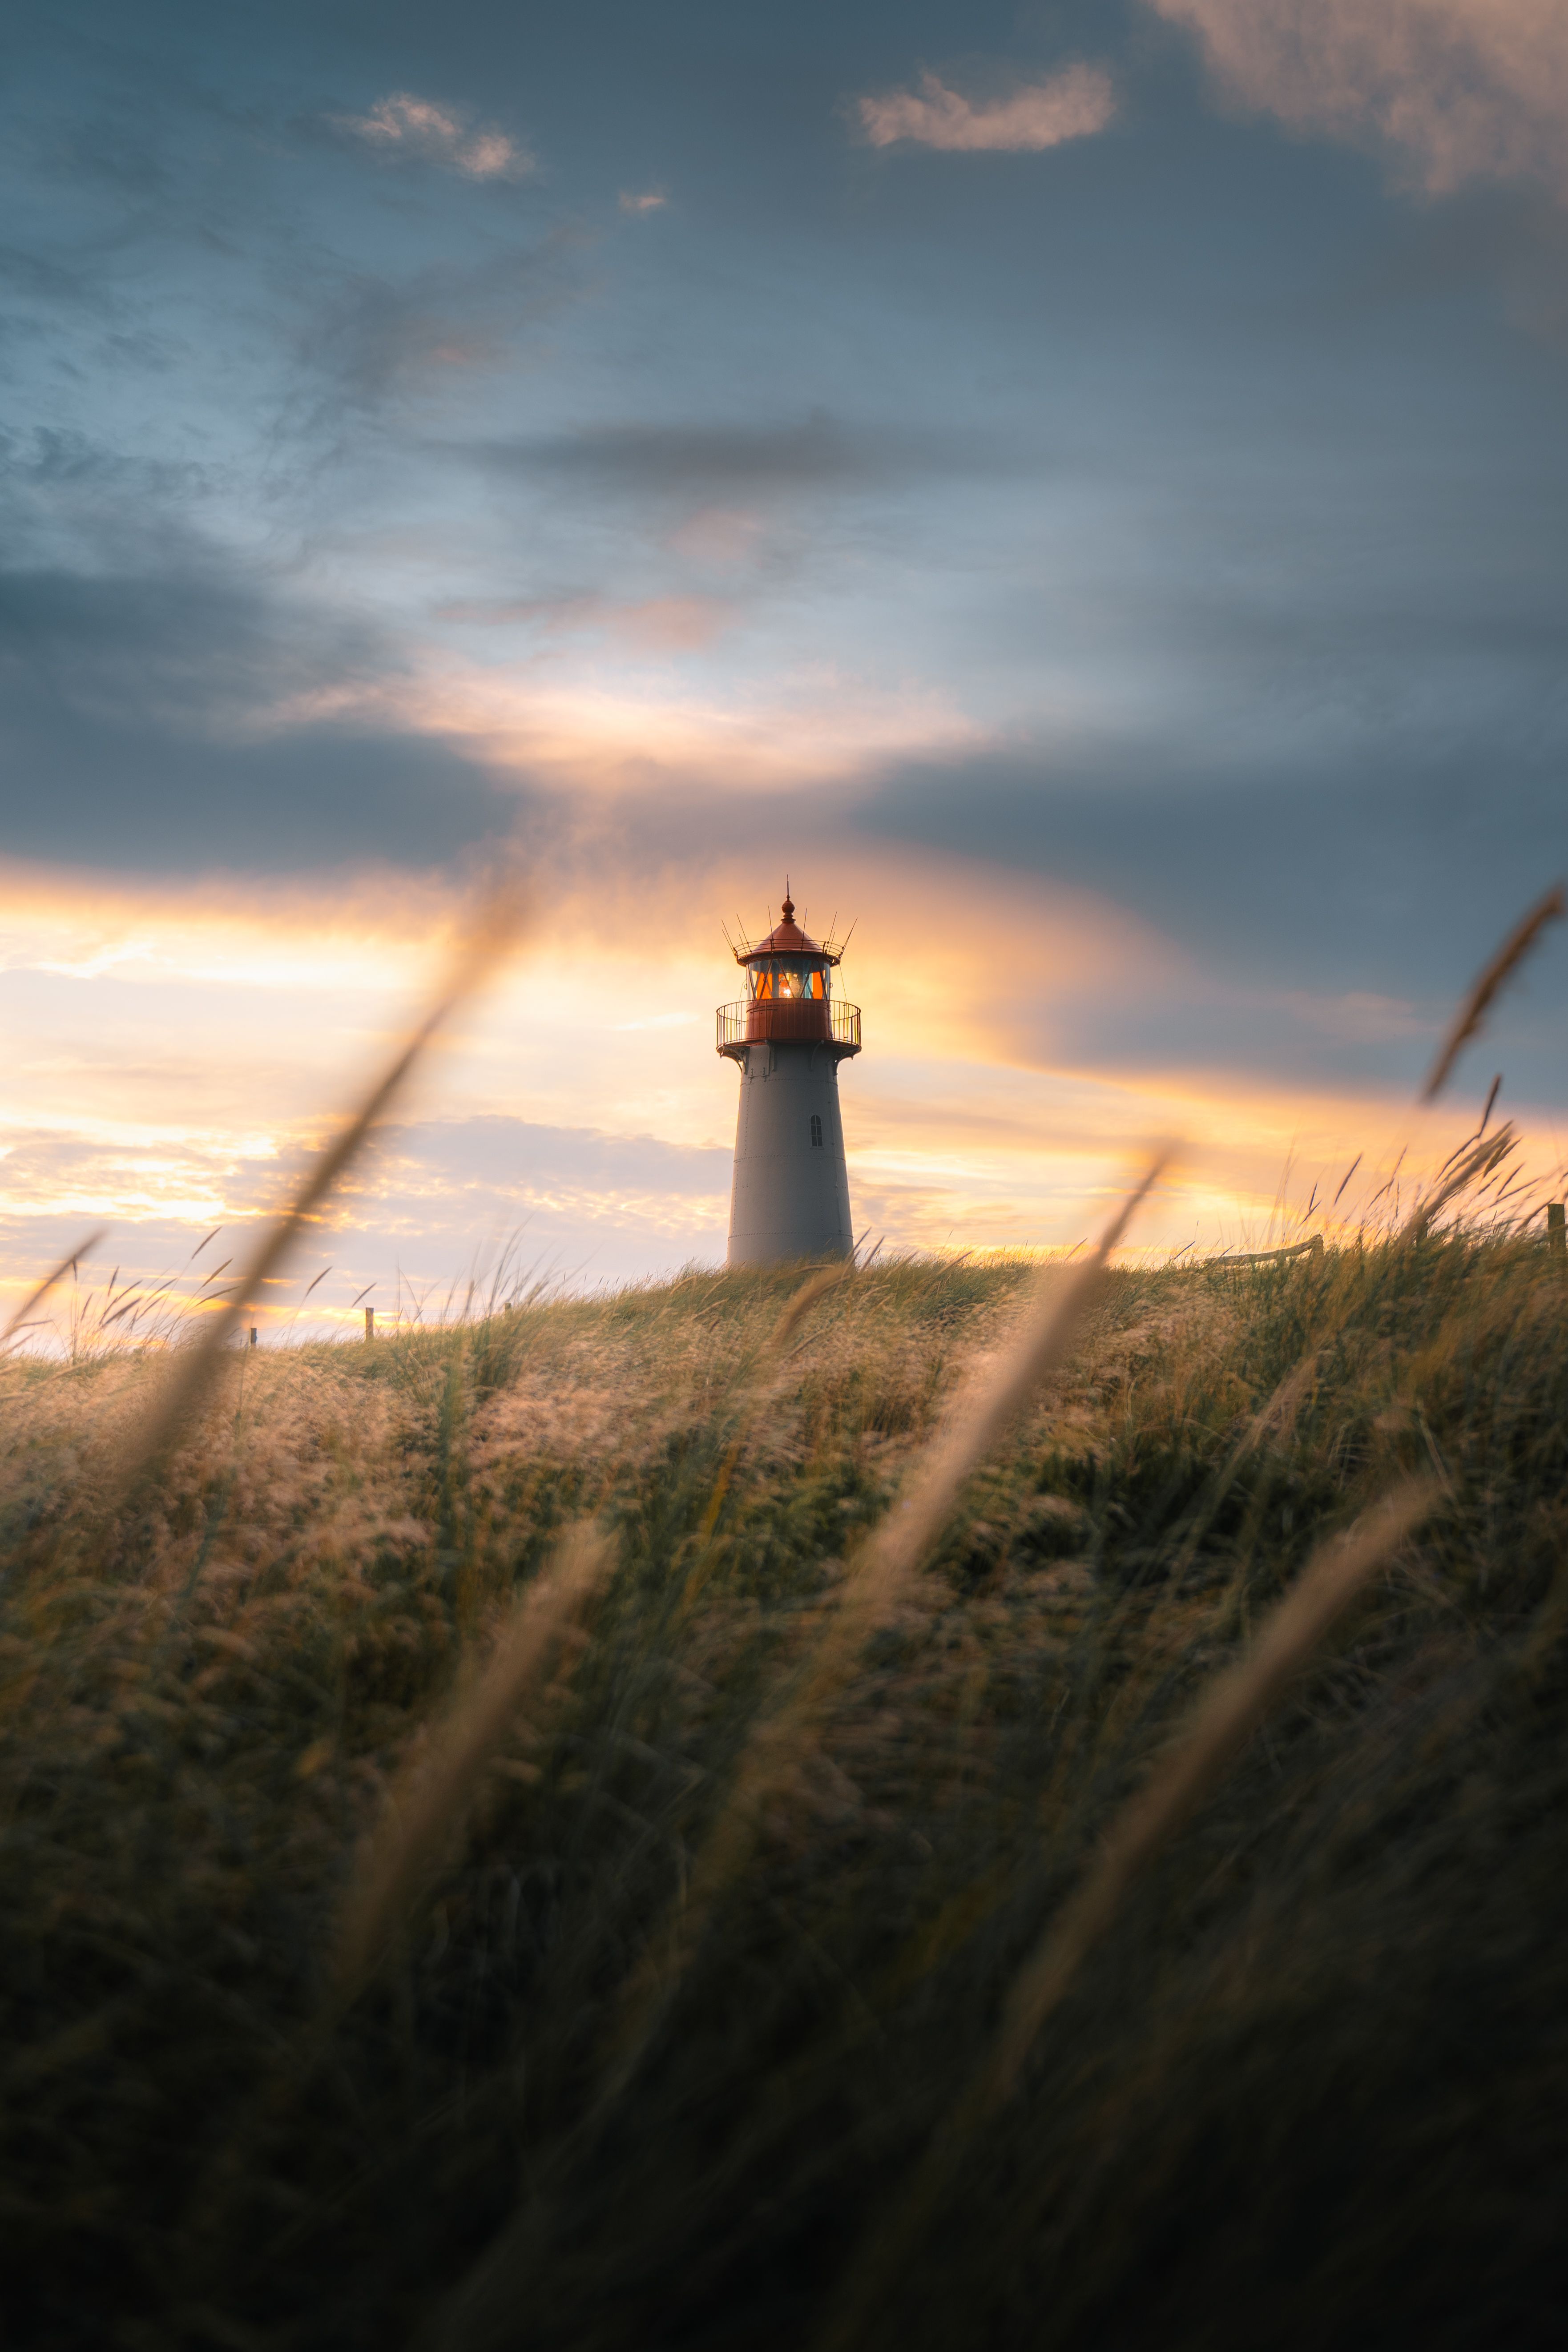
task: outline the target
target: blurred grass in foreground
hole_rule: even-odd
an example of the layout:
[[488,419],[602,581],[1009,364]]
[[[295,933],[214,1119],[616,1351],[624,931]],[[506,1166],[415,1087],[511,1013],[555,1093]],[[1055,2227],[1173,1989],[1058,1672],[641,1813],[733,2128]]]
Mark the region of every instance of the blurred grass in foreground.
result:
[[[618,2096],[602,2097],[623,1990],[672,1918],[757,1715],[802,1662],[857,1541],[931,1439],[958,1372],[1005,1332],[1024,1267],[879,1264],[815,1303],[780,1366],[765,1358],[793,1278],[707,1274],[603,1300],[552,1302],[373,1345],[256,1351],[229,1364],[203,1423],[152,1490],[117,1506],[113,1468],[157,1361],[9,1362],[0,1373],[0,1980],[5,2012],[0,2260],[7,2339],[36,2346],[605,2347],[805,2346],[990,2044],[1014,1978],[1191,1696],[1235,1653],[1321,1538],[1408,1475],[1438,1472],[1453,1493],[1128,1901],[862,2328],[867,2347],[1325,2347],[1419,2329],[1428,2346],[1558,2342],[1568,2319],[1567,1872],[1568,1295],[1561,1263],[1531,1242],[1448,1234],[1271,1268],[1114,1275],[1068,1371],[971,1485],[933,1565],[868,1647]],[[563,1527],[592,1515],[612,1534],[616,1563],[540,1702],[524,1707],[400,1941],[351,2007],[333,2000],[334,1936],[355,1860]]]

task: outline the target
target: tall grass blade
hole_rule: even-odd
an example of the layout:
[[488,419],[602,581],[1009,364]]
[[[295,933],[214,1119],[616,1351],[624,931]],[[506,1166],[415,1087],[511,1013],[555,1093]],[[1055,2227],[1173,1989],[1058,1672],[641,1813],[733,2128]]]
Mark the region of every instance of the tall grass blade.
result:
[[768,1352],[775,1360],[813,1305],[852,1275],[856,1271],[855,1260],[851,1257],[813,1274],[790,1297],[771,1337]]
[[[1108,1223],[1091,1256],[1060,1282],[1052,1267],[1041,1271],[1018,1318],[1011,1343],[966,1391],[937,1447],[903,1497],[858,1552],[815,1656],[792,1695],[753,1729],[719,1815],[693,1864],[679,1913],[649,1943],[626,1987],[611,2061],[586,2125],[606,2115],[626,2090],[704,1934],[720,1895],[746,1869],[755,1848],[766,1800],[796,1777],[825,1708],[945,1526],[963,1484],[1049,1373],[1063,1361],[1103,1281],[1108,1259],[1174,1153],[1167,1145],[1153,1154],[1146,1172]],[[437,2339],[447,2352],[501,2339],[502,2314],[515,2307],[528,2258],[530,2215],[528,2207],[480,2260],[448,2303]],[[773,1339],[787,1335],[832,1278],[816,1277],[791,1298]]]
[[1451,1163],[1432,1192],[1419,1200],[1400,1232],[1401,1241],[1413,1241],[1427,1231],[1436,1217],[1458,1196],[1488,1177],[1517,1147],[1517,1135],[1511,1122],[1505,1122],[1491,1138],[1480,1139]]
[[1071,1989],[1088,1958],[1113,1924],[1131,1885],[1214,1790],[1341,1617],[1380,1567],[1434,1510],[1446,1489],[1435,1477],[1405,1480],[1384,1496],[1347,1531],[1320,1546],[1289,1591],[1264,1622],[1247,1655],[1215,1676],[1197,1700],[1149,1780],[1113,1819],[1087,1879],[1065,1906],[1015,1979],[992,2050],[940,2132],[894,2216],[870,2241],[820,2342],[819,2352],[851,2352],[884,2285],[908,2255],[978,2128],[1012,2094],[1041,2029]]
[[57,1264],[16,1310],[0,1333],[0,1349],[26,1327],[35,1310],[66,1275],[73,1270],[82,1257],[94,1248],[104,1239],[108,1229],[100,1229],[93,1232]]
[[963,1487],[1049,1375],[1063,1363],[1085,1316],[1100,1293],[1110,1256],[1120,1244],[1135,1213],[1172,1161],[1173,1147],[1156,1150],[1144,1175],[1108,1223],[1091,1255],[1062,1280],[1051,1267],[1040,1273],[1020,1313],[1011,1342],[959,1397],[947,1429],[861,1550],[818,1661],[818,1677],[831,1674],[846,1647],[854,1644],[883,1615],[888,1599],[915,1570],[946,1528]]
[[580,1522],[565,1533],[552,1561],[519,1600],[476,1686],[458,1698],[436,1738],[432,1751],[395,1795],[344,1898],[333,1970],[339,2000],[351,2000],[366,1981],[416,1896],[422,1882],[457,1839],[494,1754],[526,1698],[536,1689],[565,1635],[608,1579],[616,1556],[610,1538],[591,1522]]
[[196,1407],[247,1304],[279,1267],[395,1101],[429,1045],[513,942],[523,920],[521,896],[513,887],[497,889],[481,904],[432,1003],[386,1066],[353,1117],[317,1159],[286,1212],[268,1228],[223,1307],[204,1322],[200,1335],[183,1354],[128,1446],[120,1475],[125,1487],[165,1452]]
[[735,1471],[758,1424],[786,1376],[785,1347],[812,1307],[857,1271],[854,1255],[812,1275],[789,1298],[763,1352],[762,1378],[753,1386],[749,1408],[719,1470],[698,1534],[697,1557],[682,1593],[681,1608],[689,1609],[704,1584],[711,1563],[710,1541]]
[[1554,886],[1520,921],[1473,984],[1439,1051],[1418,1099],[1432,1102],[1445,1084],[1464,1045],[1480,1030],[1486,1013],[1500,991],[1534,945],[1545,925],[1568,912],[1563,886]]
[[1436,1477],[1412,1478],[1391,1490],[1347,1532],[1319,1546],[1298,1580],[1265,1622],[1247,1655],[1216,1676],[1198,1700],[1155,1774],[1112,1823],[1093,1872],[1016,1981],[984,2079],[985,2105],[1008,2096],[1042,2024],[1069,1988],[1083,1960],[1111,1923],[1131,1882],[1211,1791],[1369,1579],[1436,1507],[1445,1490]]
[[[743,1871],[752,1856],[766,1800],[795,1779],[826,1707],[851,1671],[867,1640],[895,1609],[915,1571],[943,1532],[963,1486],[1048,1375],[1062,1363],[1102,1284],[1108,1259],[1173,1155],[1168,1145],[1155,1152],[1142,1178],[1108,1223],[1092,1255],[1061,1282],[1048,1267],[1037,1276],[1009,1345],[961,1397],[946,1433],[854,1559],[814,1657],[791,1695],[753,1730],[724,1805],[693,1867],[673,1950],[650,1945],[644,1968],[634,1979],[614,2084],[626,2082],[658,2009],[680,1979],[721,1891]],[[809,1284],[785,1311],[805,1310]]]

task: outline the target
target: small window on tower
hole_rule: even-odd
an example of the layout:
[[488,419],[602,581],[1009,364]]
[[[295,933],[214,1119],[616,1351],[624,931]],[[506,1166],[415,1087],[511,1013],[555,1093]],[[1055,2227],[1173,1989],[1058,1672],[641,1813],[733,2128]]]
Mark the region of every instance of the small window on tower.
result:
[[811,1142],[814,1147],[821,1147],[823,1143],[823,1127],[821,1116],[814,1113],[810,1119],[810,1133]]

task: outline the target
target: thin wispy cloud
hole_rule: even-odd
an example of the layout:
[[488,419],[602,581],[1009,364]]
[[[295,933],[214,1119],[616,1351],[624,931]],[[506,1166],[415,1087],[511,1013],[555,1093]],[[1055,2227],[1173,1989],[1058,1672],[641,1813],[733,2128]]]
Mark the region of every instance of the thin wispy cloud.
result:
[[668,202],[667,194],[658,189],[643,192],[622,191],[618,199],[620,210],[625,214],[635,216],[643,216],[665,207]]
[[796,496],[807,490],[864,491],[875,486],[950,478],[997,476],[1016,466],[1016,452],[943,427],[857,424],[816,408],[801,417],[721,416],[658,423],[638,420],[583,425],[563,433],[468,443],[464,459],[499,479],[508,476],[591,485],[596,490],[710,502],[715,496]]
[[1079,63],[1040,82],[1026,84],[1000,98],[971,100],[928,71],[921,76],[918,89],[860,98],[857,107],[864,136],[879,148],[901,142],[955,152],[1038,152],[1103,131],[1116,113],[1116,97],[1110,76],[1100,67]]
[[673,594],[632,601],[617,600],[595,592],[560,596],[450,603],[440,609],[441,619],[479,625],[524,625],[546,632],[590,632],[609,635],[640,650],[659,653],[699,651],[714,642],[739,617],[732,603],[710,596]]
[[477,180],[518,179],[532,174],[538,164],[531,152],[496,127],[474,126],[457,110],[408,92],[395,92],[379,100],[364,116],[335,116],[336,127],[387,155],[419,160],[447,168]]
[[1474,181],[1526,181],[1546,185],[1560,200],[1568,199],[1568,10],[1557,0],[1150,0],[1161,16],[1194,33],[1212,72],[1229,97],[1297,129],[1391,150],[1424,192],[1437,196]]

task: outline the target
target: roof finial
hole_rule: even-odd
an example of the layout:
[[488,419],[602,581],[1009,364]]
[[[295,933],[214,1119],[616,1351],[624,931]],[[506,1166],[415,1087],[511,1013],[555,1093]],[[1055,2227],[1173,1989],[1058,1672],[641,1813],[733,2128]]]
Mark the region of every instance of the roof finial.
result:
[[784,918],[786,922],[793,919],[795,909],[794,903],[790,894],[789,877],[786,873],[786,887],[782,910]]

